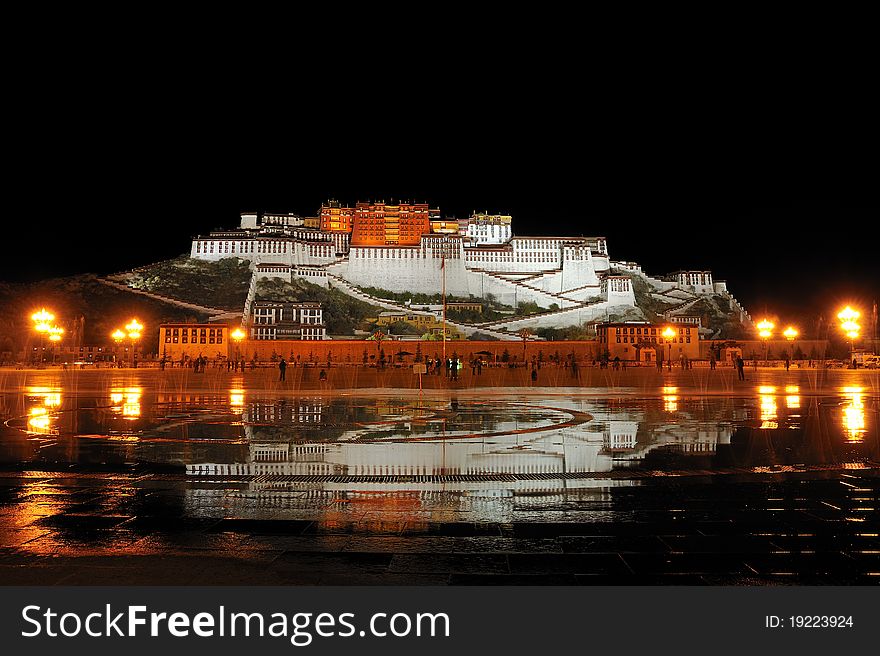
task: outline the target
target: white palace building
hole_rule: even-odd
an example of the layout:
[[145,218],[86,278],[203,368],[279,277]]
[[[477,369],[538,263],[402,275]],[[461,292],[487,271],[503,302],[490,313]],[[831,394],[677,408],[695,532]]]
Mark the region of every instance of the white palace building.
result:
[[331,201],[322,205],[320,217],[305,218],[292,214],[242,213],[239,228],[194,237],[190,257],[206,261],[233,257],[250,261],[255,281],[263,277],[300,278],[369,300],[358,288],[371,287],[397,292],[436,294],[445,286],[447,294],[462,297],[489,298],[511,306],[531,300],[549,312],[483,324],[481,329],[514,331],[524,327],[577,325],[606,317],[610,308],[635,308],[632,278],[640,277],[675,310],[686,311],[687,306],[704,294],[724,294],[744,317],[746,312],[727,292],[726,283],[714,281],[710,271],[683,271],[662,279],[646,276],[636,263],[611,261],[605,237],[514,236],[511,229],[512,219],[507,215],[474,214],[466,219],[440,219],[439,211],[420,204],[357,203],[353,208]]

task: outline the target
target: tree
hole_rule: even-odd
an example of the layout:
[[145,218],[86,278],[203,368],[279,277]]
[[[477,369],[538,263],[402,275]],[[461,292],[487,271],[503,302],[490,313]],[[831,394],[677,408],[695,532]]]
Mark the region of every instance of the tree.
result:
[[518,331],[518,334],[523,341],[523,357],[525,360],[526,354],[526,344],[528,339],[533,335],[533,331],[529,328],[523,328]]

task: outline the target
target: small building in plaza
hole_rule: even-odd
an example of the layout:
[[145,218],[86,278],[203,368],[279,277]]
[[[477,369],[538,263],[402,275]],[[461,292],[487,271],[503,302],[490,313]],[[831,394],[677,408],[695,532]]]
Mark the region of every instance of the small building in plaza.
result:
[[[700,358],[699,326],[687,324],[653,324],[649,322],[630,321],[628,322],[605,322],[596,325],[597,339],[600,345],[600,352],[606,353],[610,360],[618,359],[649,364],[656,364],[658,358],[678,360],[683,356],[689,359],[696,359]],[[676,335],[669,339],[662,334],[670,326]]]
[[211,359],[220,359],[228,357],[229,351],[229,326],[221,323],[168,323],[159,325],[158,358],[173,361],[185,361],[194,359],[201,356]]
[[327,339],[321,303],[306,302],[302,303],[255,300],[251,307],[251,315],[249,319],[249,334],[251,340],[322,340]]
[[91,364],[121,362],[126,363],[144,361],[144,349],[142,344],[132,344],[127,341],[121,344],[108,344],[74,345],[32,347],[32,361],[39,361],[41,347],[43,352],[43,360],[48,362],[52,361],[70,364]]

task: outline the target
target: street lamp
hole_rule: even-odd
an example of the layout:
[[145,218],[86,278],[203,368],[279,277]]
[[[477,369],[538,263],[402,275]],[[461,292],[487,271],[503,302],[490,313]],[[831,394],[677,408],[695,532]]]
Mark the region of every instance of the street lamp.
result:
[[[121,330],[117,329],[111,336],[118,348],[122,343],[127,335]],[[117,361],[117,367],[119,364]]]
[[768,351],[767,348],[767,341],[772,335],[772,331],[776,324],[764,319],[756,325],[759,332],[759,336],[762,340],[764,348],[764,354],[765,366],[766,364]]
[[132,359],[132,367],[136,369],[135,350],[136,342],[141,338],[141,334],[144,326],[137,321],[137,319],[132,319],[132,321],[125,326],[128,338],[131,340],[132,348],[131,361]]
[[856,320],[860,317],[860,313],[848,306],[837,315],[841,322],[841,328],[850,340],[850,361],[854,361],[854,340],[859,337],[860,327]]
[[667,326],[662,333],[662,335],[666,340],[668,347],[668,369],[670,372],[672,367],[671,356],[671,344],[675,337],[677,333],[671,326]]
[[[236,345],[236,349],[235,360],[236,364],[240,359],[240,347],[242,340],[246,337],[246,333],[239,328],[237,328],[230,333],[231,338],[233,339]],[[243,372],[243,366],[242,369]]]
[[793,344],[799,333],[798,330],[791,326],[788,326],[783,333],[783,334],[787,340],[791,343],[790,349],[791,353],[790,357],[793,359]]
[[43,360],[44,338],[48,334],[51,327],[51,322],[54,320],[55,316],[44,308],[41,308],[41,310],[31,315],[31,319],[35,322],[34,328],[40,336],[40,364]]
[[55,362],[56,356],[56,352],[54,347],[57,347],[58,342],[60,342],[62,338],[63,333],[65,332],[63,328],[56,326],[52,326],[46,331],[49,335],[49,339],[53,344],[53,365]]

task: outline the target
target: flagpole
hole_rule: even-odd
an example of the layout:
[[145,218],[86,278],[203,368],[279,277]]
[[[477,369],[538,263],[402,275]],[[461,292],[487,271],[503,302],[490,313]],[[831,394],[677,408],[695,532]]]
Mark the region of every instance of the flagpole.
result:
[[445,260],[445,248],[441,253],[442,288],[442,321],[443,343],[443,356],[444,368],[446,361],[446,283]]

